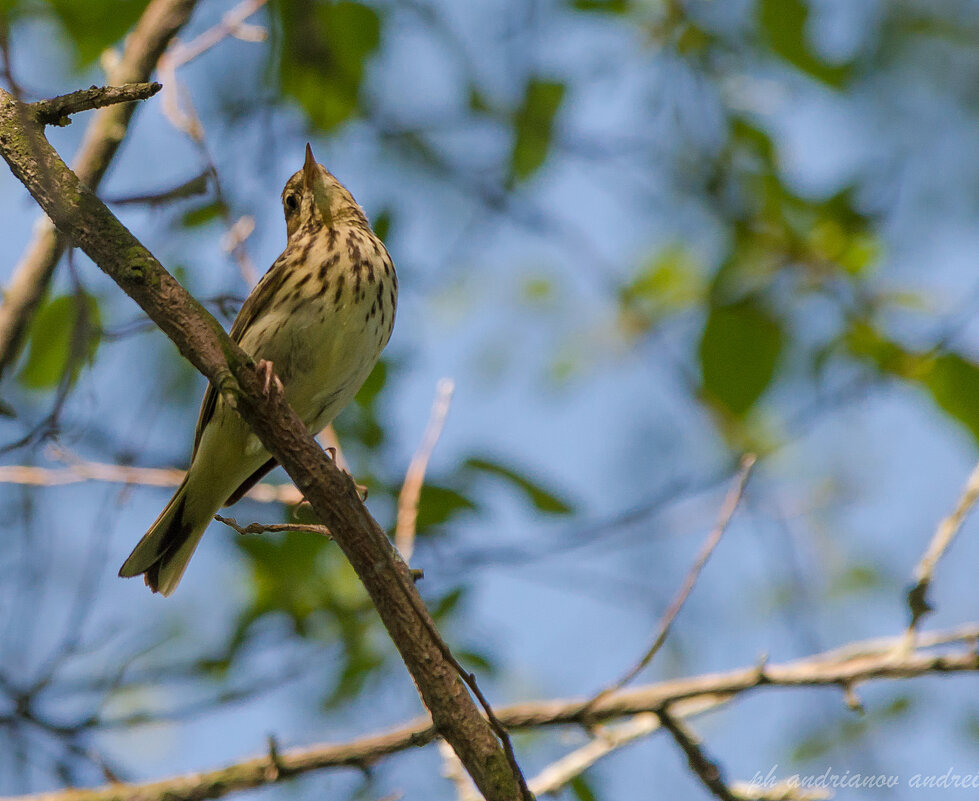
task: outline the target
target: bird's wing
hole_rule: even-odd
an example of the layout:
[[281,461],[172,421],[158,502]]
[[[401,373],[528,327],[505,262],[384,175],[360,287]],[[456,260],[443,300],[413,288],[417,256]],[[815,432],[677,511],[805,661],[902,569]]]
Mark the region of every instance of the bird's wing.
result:
[[[229,336],[236,343],[240,343],[243,335],[254,320],[265,310],[289,274],[285,268],[284,252],[273,264],[246,299],[233,323]],[[217,400],[217,394],[213,386],[209,384],[204,395],[195,431],[194,443],[191,461],[196,454],[204,429],[213,416]]]

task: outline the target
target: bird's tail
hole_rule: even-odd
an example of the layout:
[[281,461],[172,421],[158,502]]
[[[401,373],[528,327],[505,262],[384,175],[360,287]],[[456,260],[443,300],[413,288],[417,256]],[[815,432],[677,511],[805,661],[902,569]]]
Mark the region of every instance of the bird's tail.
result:
[[143,573],[146,585],[153,591],[168,596],[175,590],[210,520],[209,516],[202,521],[194,519],[187,505],[187,479],[185,478],[173,497],[147,532],[138,543],[119,571],[119,577],[134,577]]

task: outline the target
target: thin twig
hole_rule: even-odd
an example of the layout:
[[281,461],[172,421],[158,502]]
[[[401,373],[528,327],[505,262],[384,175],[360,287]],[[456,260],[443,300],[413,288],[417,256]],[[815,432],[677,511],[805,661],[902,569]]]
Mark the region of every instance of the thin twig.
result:
[[450,378],[443,378],[438,382],[429,420],[418,449],[411,460],[399,495],[397,520],[395,532],[395,544],[405,560],[410,560],[414,546],[419,501],[429,460],[441,434],[449,410],[455,383]]
[[214,519],[228,526],[241,535],[246,535],[266,533],[276,533],[297,532],[312,533],[332,539],[332,534],[326,526],[313,524],[281,524],[253,523],[243,526],[239,525],[235,519],[215,514]]
[[703,544],[694,563],[685,577],[683,584],[662,618],[656,635],[651,645],[643,655],[636,665],[615,682],[602,690],[587,704],[589,708],[611,693],[624,687],[649,664],[665,642],[673,622],[685,603],[703,568],[724,534],[732,517],[738,506],[743,495],[750,472],[756,460],[754,454],[747,454],[742,458],[737,476],[722,505],[716,525]]
[[144,205],[152,207],[166,204],[175,200],[179,200],[201,195],[206,193],[209,172],[205,171],[190,179],[170,188],[148,193],[106,198],[105,203],[118,206],[125,205]]
[[148,99],[162,89],[162,84],[155,82],[139,82],[116,86],[92,87],[52,98],[38,101],[28,105],[28,109],[38,123],[45,125],[67,126],[71,122],[70,115],[81,112],[101,108],[112,105]]
[[719,767],[702,749],[695,734],[682,722],[673,716],[665,706],[656,712],[662,726],[671,734],[686,756],[690,768],[713,795],[722,801],[741,801],[726,784]]
[[916,567],[914,573],[915,583],[906,595],[911,615],[908,636],[912,637],[920,619],[932,609],[927,597],[927,592],[931,583],[936,566],[951,544],[979,496],[979,463],[970,475],[962,494],[952,513],[940,522],[926,550]]

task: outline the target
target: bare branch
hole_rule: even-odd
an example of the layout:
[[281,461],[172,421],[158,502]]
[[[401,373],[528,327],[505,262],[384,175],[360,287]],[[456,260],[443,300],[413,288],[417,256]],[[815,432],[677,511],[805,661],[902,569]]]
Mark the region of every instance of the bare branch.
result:
[[[804,687],[837,687],[876,680],[891,680],[956,673],[979,673],[979,657],[974,648],[975,625],[961,630],[922,634],[922,639],[934,643],[967,643],[967,648],[951,648],[937,654],[921,649],[896,659],[895,647],[904,637],[884,638],[855,642],[841,648],[787,663],[747,667],[732,671],[651,684],[612,693],[585,713],[583,699],[549,699],[498,708],[497,718],[510,729],[521,730],[563,725],[587,725],[656,712],[667,706],[674,721],[718,707],[747,692]],[[343,744],[327,744],[287,750],[275,754],[276,778],[269,778],[270,758],[266,755],[217,769],[144,784],[116,784],[94,789],[75,789],[17,798],[22,801],[203,801],[246,789],[260,787],[307,772],[338,767],[367,767],[392,754],[430,743],[438,737],[430,717],[415,720],[404,727]],[[751,785],[732,785],[735,797],[770,798],[787,797],[780,788],[764,788],[763,792],[747,792]]]
[[673,622],[687,599],[707,561],[720,541],[743,495],[750,472],[756,460],[754,454],[747,454],[742,459],[737,476],[722,505],[717,523],[703,544],[697,558],[687,574],[680,590],[671,603],[660,622],[657,634],[652,644],[636,665],[618,680],[601,691],[589,702],[589,706],[595,704],[605,696],[625,686],[648,665],[665,642]]
[[912,637],[921,617],[933,610],[927,599],[927,592],[932,580],[934,571],[938,563],[951,544],[979,496],[979,463],[970,475],[962,494],[951,514],[940,522],[926,550],[914,571],[915,583],[906,595],[911,615],[908,635]]
[[436,385],[436,394],[429,420],[418,449],[411,460],[399,495],[397,520],[395,534],[395,544],[404,559],[409,562],[413,551],[419,502],[428,462],[441,434],[449,409],[454,388],[454,383],[451,379],[443,378]]
[[71,123],[70,115],[84,111],[92,110],[116,104],[145,100],[157,93],[163,86],[159,83],[140,82],[118,86],[92,87],[85,90],[80,90],[64,95],[31,103],[27,108],[39,124],[46,125],[66,126]]
[[[52,274],[64,250],[64,242],[46,217],[42,217],[35,227],[34,236],[4,290],[0,311],[0,377],[17,357],[30,320],[46,290]],[[198,0],[152,0],[126,40],[124,52],[118,62],[106,75],[107,83],[115,85],[148,81],[166,48],[191,15]],[[103,108],[89,124],[74,162],[74,169],[79,179],[93,191],[97,190],[115,153],[126,134],[135,106],[130,103]]]

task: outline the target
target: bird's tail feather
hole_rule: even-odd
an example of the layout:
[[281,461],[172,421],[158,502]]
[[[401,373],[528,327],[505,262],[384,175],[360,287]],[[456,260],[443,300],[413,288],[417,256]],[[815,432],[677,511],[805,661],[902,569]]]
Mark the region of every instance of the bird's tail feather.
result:
[[136,546],[119,571],[119,577],[132,577],[143,574],[147,585],[153,591],[168,596],[175,590],[210,518],[205,519],[202,524],[188,517],[187,510],[187,482],[186,478],[157,519]]

